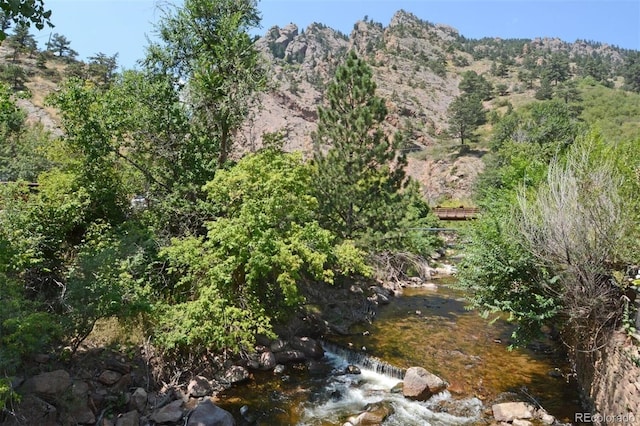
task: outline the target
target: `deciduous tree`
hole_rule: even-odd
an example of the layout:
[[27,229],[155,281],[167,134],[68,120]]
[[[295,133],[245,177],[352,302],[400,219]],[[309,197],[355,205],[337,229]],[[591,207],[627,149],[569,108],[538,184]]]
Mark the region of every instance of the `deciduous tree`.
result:
[[256,95],[266,84],[265,70],[254,44],[254,38],[247,32],[259,24],[259,16],[255,0],[186,0],[181,8],[167,12],[158,26],[159,42],[150,45],[145,63],[149,69],[174,75],[177,82],[185,84],[187,98],[201,132],[197,136],[202,142],[201,155],[205,158],[215,155],[218,160],[211,163],[220,167],[226,163],[236,132],[245,120]]

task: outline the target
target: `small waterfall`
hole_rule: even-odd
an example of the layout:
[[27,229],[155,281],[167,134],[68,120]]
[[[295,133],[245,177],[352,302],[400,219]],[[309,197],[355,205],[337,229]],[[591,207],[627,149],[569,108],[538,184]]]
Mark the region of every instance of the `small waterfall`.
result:
[[377,358],[361,352],[357,352],[337,345],[333,343],[322,341],[322,346],[326,352],[332,353],[341,358],[342,358],[349,364],[355,365],[361,368],[366,369],[385,376],[400,380],[404,380],[405,370],[385,362]]

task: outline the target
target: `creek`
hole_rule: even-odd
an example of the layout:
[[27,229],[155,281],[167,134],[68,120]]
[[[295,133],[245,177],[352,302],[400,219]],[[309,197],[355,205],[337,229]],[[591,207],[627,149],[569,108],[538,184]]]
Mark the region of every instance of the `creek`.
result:
[[[242,406],[247,405],[256,424],[273,426],[282,425],[313,426],[342,425],[348,417],[360,414],[368,404],[384,403],[394,411],[383,424],[389,426],[486,424],[493,401],[520,400],[536,401],[560,421],[570,421],[576,412],[580,412],[578,391],[565,358],[552,341],[537,341],[523,349],[507,350],[513,327],[502,318],[492,321],[480,317],[477,312],[466,310],[463,293],[444,284],[436,288],[408,288],[388,305],[380,308],[374,322],[354,328],[351,335],[325,344],[326,355],[321,361],[287,367],[281,375],[270,372],[256,373],[251,384],[233,388],[220,395],[218,404],[232,413],[240,424],[246,424],[239,413]],[[391,389],[401,381],[403,370],[412,366],[423,367],[449,382],[448,390],[424,402],[411,401]],[[349,364],[359,365],[362,375],[343,374]]]

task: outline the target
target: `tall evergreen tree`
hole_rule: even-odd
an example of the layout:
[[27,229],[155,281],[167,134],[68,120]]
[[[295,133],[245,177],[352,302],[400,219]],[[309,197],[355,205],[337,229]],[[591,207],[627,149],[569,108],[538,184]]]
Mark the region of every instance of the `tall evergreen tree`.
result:
[[58,33],[54,33],[50,40],[46,44],[47,50],[48,50],[56,54],[59,58],[66,57],[72,59],[77,56],[77,52],[70,47],[71,43],[65,36]]
[[403,168],[406,163],[405,157],[397,152],[401,140],[397,134],[392,137],[386,135],[382,127],[387,113],[384,99],[375,95],[376,85],[372,78],[372,72],[369,66],[352,51],[348,56],[346,62],[337,69],[335,78],[328,88],[328,106],[318,108],[319,115],[318,130],[314,135],[317,191],[323,225],[346,239],[360,240],[368,233],[385,233],[397,226],[398,219],[394,217],[394,203],[398,201],[405,177]]
[[468,140],[473,137],[475,130],[482,124],[486,123],[486,112],[479,97],[471,94],[464,93],[452,101],[449,107],[449,131],[451,135],[460,139],[462,146]]

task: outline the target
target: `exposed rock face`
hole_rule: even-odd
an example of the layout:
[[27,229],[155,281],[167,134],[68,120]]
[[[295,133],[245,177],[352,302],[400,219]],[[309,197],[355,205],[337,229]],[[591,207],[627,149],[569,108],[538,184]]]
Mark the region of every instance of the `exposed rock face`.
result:
[[235,421],[230,413],[214,405],[210,399],[206,399],[197,406],[190,416],[186,426],[235,426]]
[[[617,423],[636,424],[640,423],[640,413],[637,409],[631,412],[627,411],[629,407],[640,408],[640,367],[635,361],[640,358],[640,349],[635,338],[631,338],[623,333],[619,332],[613,334],[605,345],[593,353],[577,353],[576,368],[578,375],[578,382],[584,390],[585,400],[589,402],[593,411],[604,416],[621,415]],[[593,417],[595,425],[602,425],[607,423],[598,421],[601,417]]]
[[424,401],[428,399],[435,394],[446,389],[447,385],[445,381],[421,367],[412,367],[407,370],[404,378],[403,391],[403,395],[408,398]]

